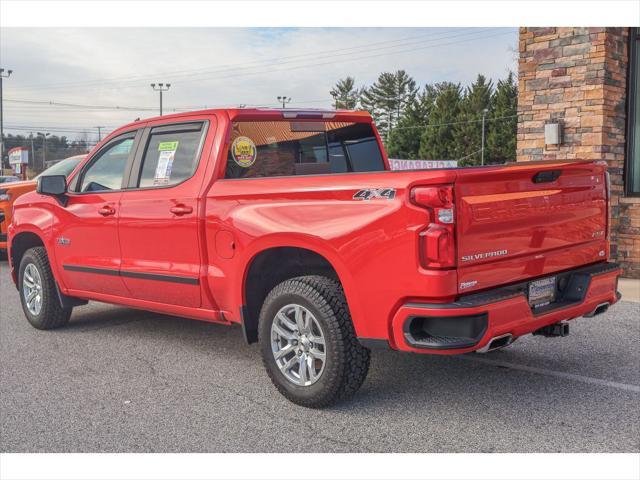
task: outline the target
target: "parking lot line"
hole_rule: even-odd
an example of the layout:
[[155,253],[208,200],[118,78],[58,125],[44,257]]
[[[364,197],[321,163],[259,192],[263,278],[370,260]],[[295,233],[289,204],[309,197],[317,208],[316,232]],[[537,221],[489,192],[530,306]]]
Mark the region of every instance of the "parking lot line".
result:
[[470,361],[494,366],[507,368],[554,377],[563,378],[590,384],[609,387],[633,392],[640,393],[640,386],[596,378],[580,375],[524,365],[485,358],[482,358],[476,355],[462,355],[455,357],[457,358]]

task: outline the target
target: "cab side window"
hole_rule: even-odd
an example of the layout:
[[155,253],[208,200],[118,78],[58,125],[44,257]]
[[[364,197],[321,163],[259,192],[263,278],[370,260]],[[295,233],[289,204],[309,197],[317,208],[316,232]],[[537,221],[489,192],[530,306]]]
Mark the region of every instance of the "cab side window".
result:
[[176,185],[190,178],[194,173],[197,166],[200,147],[203,135],[203,123],[158,127],[151,130],[142,161],[142,166],[136,187],[144,188]]
[[79,186],[77,191],[82,192],[95,192],[115,190],[121,190],[127,161],[134,143],[134,137],[128,137],[114,143],[92,160],[90,165],[84,172]]

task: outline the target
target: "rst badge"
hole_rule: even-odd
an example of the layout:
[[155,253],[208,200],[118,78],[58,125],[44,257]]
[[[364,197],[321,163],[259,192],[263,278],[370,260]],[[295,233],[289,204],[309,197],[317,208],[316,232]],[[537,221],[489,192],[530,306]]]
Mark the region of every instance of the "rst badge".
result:
[[67,246],[70,244],[70,240],[68,238],[62,237],[58,237],[56,240],[57,244],[63,246]]
[[363,189],[356,192],[353,196],[353,200],[368,200],[379,199],[390,200],[394,199],[396,194],[396,190],[392,188],[377,188],[372,189]]

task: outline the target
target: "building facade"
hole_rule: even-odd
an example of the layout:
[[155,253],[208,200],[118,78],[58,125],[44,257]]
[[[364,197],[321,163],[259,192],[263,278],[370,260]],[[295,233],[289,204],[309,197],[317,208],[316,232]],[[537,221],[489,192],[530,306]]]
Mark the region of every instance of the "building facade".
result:
[[[517,153],[517,161],[599,159],[607,161],[611,180],[611,257],[621,263],[627,277],[640,278],[640,74],[640,28],[564,28],[556,27],[534,28],[520,28],[519,39],[519,83]],[[557,144],[552,135],[545,136],[545,127],[548,132],[560,132],[560,138]]]

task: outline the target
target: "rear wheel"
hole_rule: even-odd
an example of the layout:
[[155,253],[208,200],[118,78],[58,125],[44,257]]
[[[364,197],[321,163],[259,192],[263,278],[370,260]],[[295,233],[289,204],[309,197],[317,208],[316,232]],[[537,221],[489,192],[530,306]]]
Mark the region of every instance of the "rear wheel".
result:
[[19,290],[23,310],[30,324],[35,328],[44,330],[57,328],[67,324],[71,314],[72,308],[63,308],[58,297],[55,282],[46,252],[43,247],[35,247],[28,250],[21,259],[19,270]]
[[259,340],[264,364],[273,383],[284,396],[294,403],[307,407],[318,408],[327,406],[352,396],[359,388],[365,379],[368,371],[370,355],[368,350],[359,343],[355,335],[343,291],[338,282],[322,276],[306,276],[291,279],[279,284],[269,293],[262,307],[259,323]]

